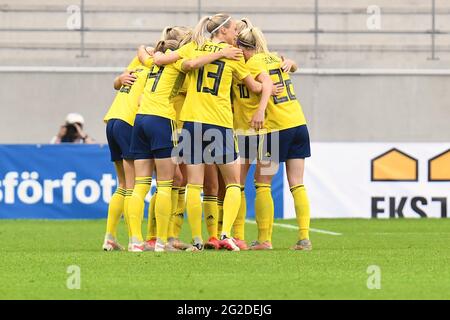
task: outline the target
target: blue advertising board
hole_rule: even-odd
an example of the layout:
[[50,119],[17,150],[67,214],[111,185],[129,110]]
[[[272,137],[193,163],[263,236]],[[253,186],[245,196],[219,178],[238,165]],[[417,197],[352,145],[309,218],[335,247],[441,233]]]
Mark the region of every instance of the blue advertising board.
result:
[[[114,167],[110,160],[108,145],[96,145],[60,144],[58,145],[0,145],[0,218],[15,219],[90,219],[107,218],[107,206],[117,184]],[[282,217],[283,209],[283,170],[280,170],[274,179],[272,191],[274,198],[276,217]],[[254,168],[252,167],[246,184],[247,206],[247,217],[254,218],[254,204],[255,190],[253,184],[253,176]]]

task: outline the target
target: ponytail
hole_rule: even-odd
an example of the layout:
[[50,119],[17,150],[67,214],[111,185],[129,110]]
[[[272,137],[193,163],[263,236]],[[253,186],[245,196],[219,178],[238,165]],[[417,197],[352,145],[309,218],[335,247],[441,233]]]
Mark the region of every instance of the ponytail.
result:
[[255,40],[256,52],[259,53],[269,53],[268,47],[267,46],[267,42],[263,34],[259,28],[258,28],[255,27],[250,29],[253,36]]
[[193,33],[191,29],[184,35],[184,36],[181,40],[179,46],[180,47],[181,47],[186,44],[192,41]]
[[194,29],[192,37],[192,41],[194,41],[198,47],[201,47],[208,39],[205,33],[209,33],[210,38],[223,27],[228,28],[230,25],[231,16],[226,14],[220,13],[213,16],[206,16],[201,19],[198,23]]
[[238,46],[241,46],[247,48],[254,49],[258,53],[269,53],[267,46],[267,42],[265,38],[259,28],[253,27],[254,28],[249,28],[242,30],[238,36],[237,42]]
[[195,42],[198,47],[200,47],[205,43],[207,39],[205,36],[207,25],[210,20],[210,17],[206,16],[205,15],[198,23],[194,29],[192,35],[192,41]]
[[172,29],[172,27],[166,26],[163,30],[161,34],[160,40],[167,40],[169,35],[169,33]]
[[236,27],[239,33],[245,29],[248,28],[253,28],[253,25],[249,18],[245,17],[243,18],[242,18],[236,22]]
[[179,48],[179,41],[175,40],[161,40],[159,41],[158,41],[155,47],[155,52],[160,52],[164,53],[169,49],[173,51]]

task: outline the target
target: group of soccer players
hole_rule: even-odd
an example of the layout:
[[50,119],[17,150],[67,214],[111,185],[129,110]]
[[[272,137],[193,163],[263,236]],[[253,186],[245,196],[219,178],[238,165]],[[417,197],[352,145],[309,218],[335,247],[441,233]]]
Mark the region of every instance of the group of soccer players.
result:
[[[297,69],[295,62],[268,51],[264,34],[246,18],[237,21],[225,13],[201,18],[194,30],[186,27],[168,27],[163,30],[161,40],[153,47],[140,46],[136,55],[124,73],[115,79],[114,86],[118,93],[105,118],[107,138],[118,179],[118,186],[110,201],[103,250],[125,250],[117,241],[117,227],[123,213],[127,225],[129,238],[128,251],[199,251],[205,249],[248,250],[272,250],[272,233],[274,213],[271,185],[280,163],[285,163],[287,177],[294,201],[298,227],[298,240],[292,248],[298,250],[312,250],[309,235],[310,214],[308,198],[303,183],[304,161],[310,154],[310,143],[305,119],[300,105],[296,98],[289,74]],[[256,163],[254,181],[256,190],[255,213],[259,238],[248,245],[244,239],[246,210],[245,183],[251,163]],[[147,231],[145,242],[142,233],[142,222],[144,214],[144,200],[150,190],[153,176],[156,176],[157,192],[150,198]],[[193,242],[187,245],[178,239],[186,211]],[[207,224],[208,240],[204,243],[202,235],[202,216]]]

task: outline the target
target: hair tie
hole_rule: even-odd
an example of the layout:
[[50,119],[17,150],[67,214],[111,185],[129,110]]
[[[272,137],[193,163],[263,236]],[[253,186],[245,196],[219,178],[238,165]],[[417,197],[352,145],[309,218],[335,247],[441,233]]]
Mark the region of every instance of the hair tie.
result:
[[210,33],[211,35],[215,33],[217,31],[228,22],[231,18],[231,16],[228,17],[228,18],[213,30]]

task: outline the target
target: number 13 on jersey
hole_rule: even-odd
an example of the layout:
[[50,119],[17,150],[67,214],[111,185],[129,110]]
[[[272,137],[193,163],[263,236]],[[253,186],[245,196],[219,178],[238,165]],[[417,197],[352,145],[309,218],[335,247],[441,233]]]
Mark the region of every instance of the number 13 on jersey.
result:
[[[219,88],[221,80],[225,65],[225,62],[217,60],[209,64],[204,67],[199,68],[198,72],[197,85],[197,92],[208,93],[217,96],[219,91]],[[205,76],[205,68],[212,65],[218,66],[216,72],[208,71]],[[211,88],[205,85],[204,86],[204,81],[209,83],[212,81],[208,81],[208,77],[214,81]]]

